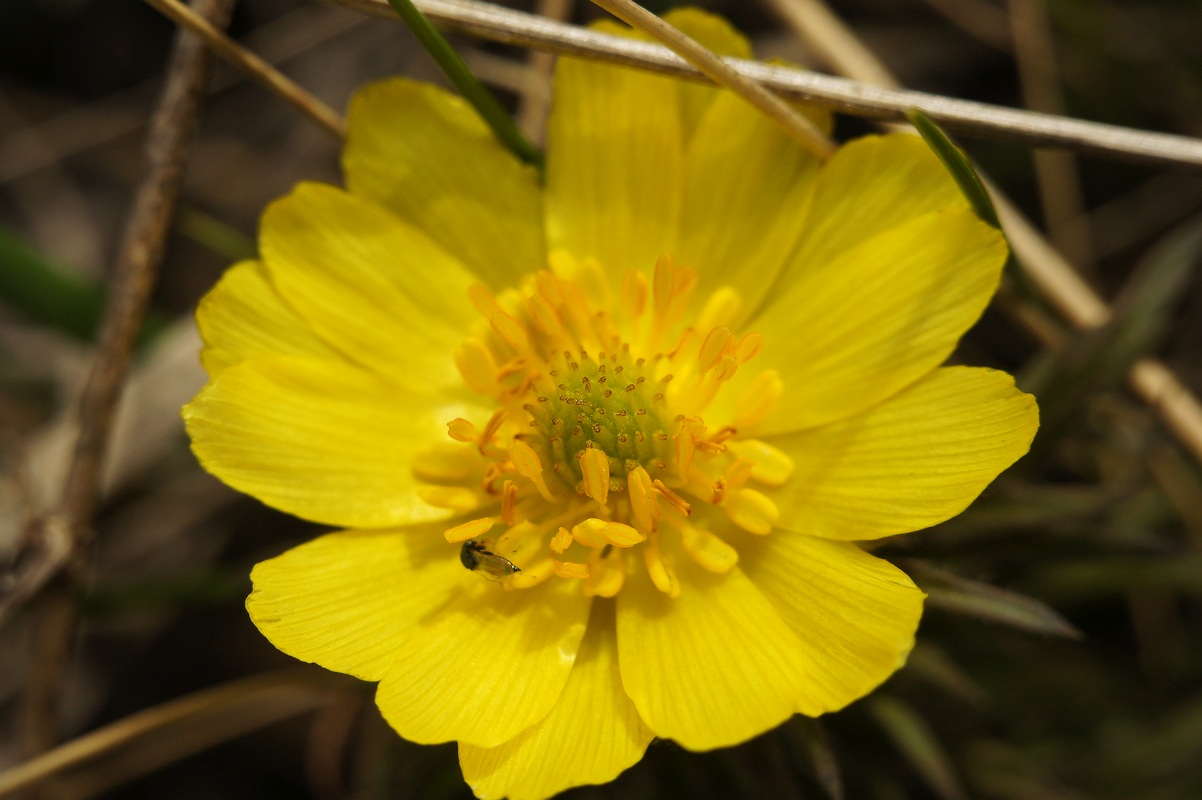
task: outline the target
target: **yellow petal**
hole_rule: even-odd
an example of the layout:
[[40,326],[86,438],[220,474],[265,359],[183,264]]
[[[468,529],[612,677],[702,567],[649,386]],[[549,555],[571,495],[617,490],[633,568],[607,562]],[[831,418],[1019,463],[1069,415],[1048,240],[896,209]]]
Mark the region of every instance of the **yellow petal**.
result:
[[273,355],[310,355],[322,358],[334,358],[334,353],[282,299],[271,284],[261,262],[245,261],[230,267],[215,286],[201,301],[197,310],[197,321],[205,346],[201,354],[202,363],[211,377],[225,369],[248,358]]
[[[718,55],[746,59],[754,58],[748,39],[735,29],[725,18],[696,7],[684,7],[670,10],[662,16],[664,20]],[[729,92],[721,91],[701,83],[678,81],[681,98],[680,110],[686,141],[692,136],[711,102],[721,95],[732,96]],[[637,38],[649,41],[653,38],[640,32]]]
[[449,599],[459,579],[471,578],[458,562],[456,549],[442,542],[436,525],[376,531],[344,531],[328,534],[256,565],[251,574],[253,589],[246,603],[252,621],[272,644],[293,657],[370,681],[380,681],[402,644],[407,630]]
[[352,99],[348,114],[348,140],[341,160],[350,192],[373,200],[417,226],[493,288],[500,289],[515,284],[522,275],[544,267],[541,190],[535,169],[520,163],[496,138],[465,101],[435,86],[394,77],[360,89]]
[[816,176],[804,223],[804,236],[792,262],[792,271],[800,273],[830,262],[844,252],[875,236],[912,219],[934,211],[967,208],[967,202],[947,171],[919,137],[904,132],[880,136],[865,136],[841,147]]
[[320,337],[350,360],[385,375],[401,370],[420,373],[424,382],[440,385],[459,385],[461,381],[452,355],[477,315],[466,294],[475,279],[469,271],[422,233],[371,202],[326,185],[302,184],[286,197],[271,204],[262,217],[260,240],[263,257],[274,287]]
[[644,72],[562,57],[556,69],[552,110],[548,124],[546,219],[549,248],[564,248],[578,259],[595,258],[608,273],[619,275],[631,267],[649,271],[660,255],[672,252],[681,201],[683,147],[678,82]]
[[734,325],[759,306],[794,249],[802,230],[803,205],[820,162],[778,126],[732,93],[722,92],[713,99],[699,124],[686,152],[684,203],[676,254],[679,262],[697,269],[700,285],[710,291],[726,284],[737,290],[741,303],[740,313],[729,322]]
[[745,547],[741,566],[802,643],[806,661],[796,683],[800,691],[796,710],[811,716],[837,710],[867,694],[902,666],[912,646],[925,595],[898,568],[847,543],[826,541],[803,535],[780,532]]
[[683,557],[675,566],[683,588],[674,599],[655,588],[642,570],[630,576],[617,599],[619,660],[624,687],[644,720],[659,736],[671,738],[690,750],[706,750],[740,743],[779,724],[794,712],[805,664],[800,642],[766,598],[756,588],[738,566],[723,574],[710,573]]
[[477,577],[477,585],[459,593],[452,602],[414,628],[379,686],[376,700],[386,720],[405,738],[418,743],[434,743],[454,740],[483,747],[496,747],[545,717],[560,695],[574,663],[587,623],[591,598],[586,598],[575,581],[551,580],[529,589],[507,591],[500,585]]
[[619,673],[612,603],[597,601],[594,605],[587,631],[565,687],[551,712],[541,721],[496,748],[482,748],[462,743],[458,750],[465,781],[480,800],[507,797],[511,800],[542,800],[574,786],[606,783],[640,759],[654,734],[641,720],[623,688]]
[[182,411],[194,451],[203,466],[229,485],[273,507],[316,522],[349,527],[381,527],[448,517],[451,512],[425,504],[417,495],[409,461],[423,445],[445,438],[445,420],[466,415],[463,405],[443,403],[419,386],[391,382],[340,362],[289,357],[247,360],[222,372]]
[[864,413],[820,428],[770,440],[795,461],[795,471],[786,485],[769,493],[782,514],[777,526],[801,533],[839,539],[864,540],[922,529],[962,512],[998,474],[1026,452],[1038,426],[1038,410],[1033,397],[1016,389],[1011,375],[982,368],[950,367],[937,370],[880,405]]
[[778,370],[785,387],[779,407],[760,425],[759,432],[783,432],[805,428],[845,417],[883,400],[943,363],[961,336],[980,316],[997,286],[1007,251],[1001,234],[964,209],[921,216],[849,250],[833,262],[795,276],[784,291],[752,325],[765,336],[766,343],[759,359]]

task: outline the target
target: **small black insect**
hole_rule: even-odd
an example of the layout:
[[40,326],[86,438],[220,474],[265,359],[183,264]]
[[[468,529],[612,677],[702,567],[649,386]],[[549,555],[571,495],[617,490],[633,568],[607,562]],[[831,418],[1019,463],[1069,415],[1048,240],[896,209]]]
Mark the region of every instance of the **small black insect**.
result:
[[488,550],[483,543],[475,540],[468,540],[463,543],[460,554],[460,560],[464,567],[495,581],[500,581],[522,570],[507,559]]

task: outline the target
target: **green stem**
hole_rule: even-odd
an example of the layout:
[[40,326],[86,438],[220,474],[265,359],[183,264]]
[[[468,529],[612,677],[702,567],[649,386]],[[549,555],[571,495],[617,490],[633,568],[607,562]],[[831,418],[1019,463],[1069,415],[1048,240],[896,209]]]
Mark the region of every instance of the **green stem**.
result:
[[501,141],[524,162],[541,167],[542,157],[538,150],[524,138],[511,118],[473,74],[466,63],[410,0],[388,0],[390,4],[418,39],[459,93],[472,105]]

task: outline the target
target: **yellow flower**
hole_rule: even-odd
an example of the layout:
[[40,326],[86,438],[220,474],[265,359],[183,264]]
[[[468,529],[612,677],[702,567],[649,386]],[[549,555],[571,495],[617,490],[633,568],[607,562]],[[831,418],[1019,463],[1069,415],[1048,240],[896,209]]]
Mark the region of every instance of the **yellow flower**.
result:
[[[343,162],[348,189],[307,183],[266,209],[260,230],[261,260],[234,265],[199,308],[210,382],[184,413],[202,465],[232,486],[286,512],[349,530],[326,535],[256,566],[248,609],[256,625],[281,651],[379,684],[376,703],[399,734],[418,743],[458,741],[465,778],[480,797],[541,798],[578,784],[605,782],[638,760],[654,735],[699,751],[744,741],[799,713],[815,715],[840,708],[872,690],[903,663],[912,644],[924,596],[902,572],[852,543],[917,530],[959,513],[1027,448],[1038,422],[1035,404],[1004,372],[941,365],[995,291],[1007,249],[1000,234],[975,218],[942,167],[915,136],[860,138],[821,165],[772,124],[728,93],[592,63],[564,59],[556,74],[545,183],[500,146],[466,104],[438,89],[399,78],[368,86],[353,101]],[[747,56],[747,44],[719,19],[686,10],[671,20],[720,51]]]

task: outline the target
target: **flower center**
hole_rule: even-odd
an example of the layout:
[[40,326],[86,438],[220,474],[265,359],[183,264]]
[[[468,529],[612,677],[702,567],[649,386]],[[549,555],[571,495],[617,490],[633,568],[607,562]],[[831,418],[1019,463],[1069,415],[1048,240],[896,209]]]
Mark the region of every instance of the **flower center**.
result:
[[456,351],[455,362],[468,387],[492,399],[497,409],[487,421],[456,418],[448,423],[449,442],[432,446],[414,461],[423,499],[471,518],[444,531],[447,542],[459,544],[463,566],[510,588],[531,587],[553,576],[581,580],[585,593],[611,597],[621,589],[633,552],[640,551],[653,583],[671,596],[680,590],[673,563],[682,555],[715,572],[725,572],[737,562],[737,551],[710,530],[725,525],[720,513],[741,530],[766,535],[776,522],[777,509],[768,496],[747,484],[781,485],[793,469],[788,457],[768,444],[738,437],[770,412],[782,392],[776,372],[764,371],[751,380],[719,427],[707,427],[701,416],[737,371],[758,353],[764,339],[755,332],[736,337],[727,326],[738,312],[738,295],[725,287],[711,294],[690,325],[684,321],[697,274],[662,257],[650,276],[632,269],[623,276],[619,297],[612,297],[600,268],[559,251],[551,255],[551,269],[527,277],[518,288],[496,296],[478,284],[469,293],[485,322]]

